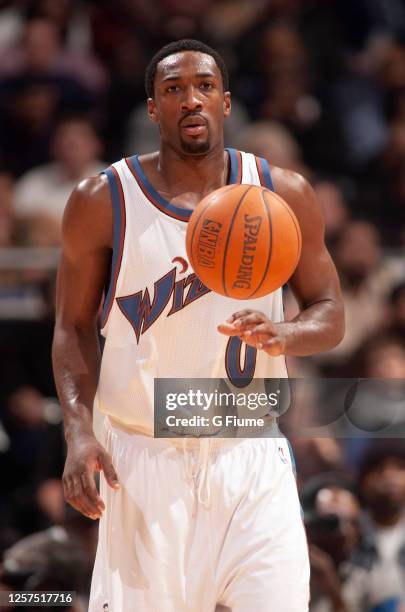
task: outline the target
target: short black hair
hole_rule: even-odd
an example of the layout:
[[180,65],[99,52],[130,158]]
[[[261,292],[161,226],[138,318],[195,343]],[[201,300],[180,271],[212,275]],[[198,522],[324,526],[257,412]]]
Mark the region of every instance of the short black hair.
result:
[[169,56],[184,51],[196,51],[211,56],[215,61],[221,73],[224,91],[227,91],[229,87],[229,77],[227,68],[223,59],[219,53],[209,46],[200,41],[192,39],[182,39],[168,44],[163,47],[153,56],[148,65],[145,72],[145,89],[147,97],[150,98],[154,96],[154,83],[157,67],[160,61]]

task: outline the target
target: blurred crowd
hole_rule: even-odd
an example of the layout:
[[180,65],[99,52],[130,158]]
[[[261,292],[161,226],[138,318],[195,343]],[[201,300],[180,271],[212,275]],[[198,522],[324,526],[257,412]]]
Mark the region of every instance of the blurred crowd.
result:
[[[0,589],[75,590],[82,596],[69,611],[85,610],[98,526],[65,506],[61,488],[64,453],[62,423],[51,372],[50,355],[54,307],[55,264],[60,243],[62,213],[70,192],[81,179],[95,174],[124,155],[153,151],[158,146],[158,133],[146,115],[143,77],[147,61],[162,44],[184,37],[199,38],[221,52],[230,70],[233,112],[226,124],[226,145],[267,157],[270,163],[297,171],[311,180],[324,213],[327,243],[338,269],[344,294],[347,335],[335,350],[306,360],[289,359],[290,375],[300,377],[399,379],[401,401],[395,403],[397,422],[405,424],[405,7],[403,0],[97,0],[1,0],[0,5],[0,357],[2,368],[0,383]],[[295,430],[291,435],[298,465],[298,475],[311,559],[311,612],[405,612],[405,444],[402,439],[303,437]],[[293,317],[298,307],[286,288],[286,316]],[[388,411],[383,400],[376,410]]]

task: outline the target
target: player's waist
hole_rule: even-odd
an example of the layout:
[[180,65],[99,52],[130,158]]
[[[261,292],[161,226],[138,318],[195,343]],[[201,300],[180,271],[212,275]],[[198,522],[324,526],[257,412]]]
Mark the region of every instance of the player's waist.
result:
[[[130,435],[143,436],[157,440],[164,444],[169,444],[180,449],[197,449],[201,446],[201,441],[208,438],[202,437],[198,438],[194,437],[183,436],[167,438],[154,438],[154,433],[151,429],[136,425],[124,423],[115,417],[108,415],[106,418],[108,419],[111,426],[126,434]],[[235,446],[236,438],[216,438],[210,437],[211,447]]]
[[[196,437],[180,435],[178,437],[162,438],[155,438],[153,430],[150,428],[123,422],[119,419],[110,415],[106,415],[107,425],[124,433],[130,436],[141,436],[152,439],[166,445],[168,444],[183,450],[188,449],[199,449],[203,440],[209,440],[211,448],[221,448],[229,446],[234,446],[246,440],[246,437],[226,437],[206,436]],[[251,430],[247,438],[278,437],[282,436],[278,427],[277,419],[269,415],[263,417],[266,426],[255,431]]]

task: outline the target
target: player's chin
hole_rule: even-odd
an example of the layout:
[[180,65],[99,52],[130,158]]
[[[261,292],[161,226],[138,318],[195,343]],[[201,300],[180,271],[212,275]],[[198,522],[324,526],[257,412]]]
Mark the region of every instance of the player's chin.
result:
[[210,143],[208,138],[201,139],[197,138],[193,139],[191,138],[186,140],[183,137],[181,140],[181,146],[183,153],[191,155],[202,155],[207,153],[210,149]]

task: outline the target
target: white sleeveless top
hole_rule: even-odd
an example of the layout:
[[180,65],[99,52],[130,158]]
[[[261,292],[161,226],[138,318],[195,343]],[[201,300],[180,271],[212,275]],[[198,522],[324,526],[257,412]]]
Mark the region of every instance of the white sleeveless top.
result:
[[[244,386],[251,378],[286,378],[287,374],[284,356],[274,357],[245,345],[236,337],[230,338],[217,332],[217,326],[235,312],[247,307],[262,311],[275,323],[283,320],[282,290],[278,290],[265,297],[246,301],[227,298],[208,290],[195,275],[186,254],[185,241],[187,223],[192,211],[172,205],[161,197],[146,178],[137,155],[115,163],[105,171],[111,189],[114,223],[114,239],[111,277],[103,309],[102,334],[105,339],[96,403],[101,411],[127,426],[135,428],[148,435],[153,435],[153,408],[154,378],[226,378],[236,388]],[[273,189],[268,162],[251,154],[227,149],[230,159],[229,183],[261,184]]]

